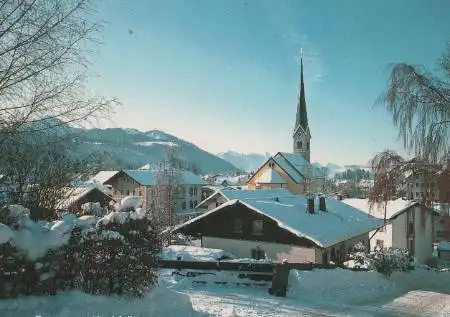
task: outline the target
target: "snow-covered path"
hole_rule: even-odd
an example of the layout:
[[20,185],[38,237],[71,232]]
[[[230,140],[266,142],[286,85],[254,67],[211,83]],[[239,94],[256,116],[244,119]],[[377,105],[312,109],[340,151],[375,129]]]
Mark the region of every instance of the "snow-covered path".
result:
[[[290,282],[291,288],[286,298],[278,298],[268,294],[266,287],[254,287],[207,284],[192,284],[192,279],[188,278],[172,283],[170,287],[177,291],[188,295],[195,310],[217,316],[353,316],[367,317],[390,316],[429,316],[450,317],[450,296],[442,293],[450,294],[449,274],[443,275],[425,271],[419,271],[399,274],[388,280],[374,272],[355,273],[350,271],[334,270],[316,270],[311,272],[295,272]],[[432,290],[440,293],[427,292],[421,290]]]
[[181,291],[189,296],[195,310],[217,316],[246,316],[255,317],[302,316],[342,316],[365,317],[396,317],[400,316],[411,317],[425,316],[450,317],[450,295],[438,293],[419,291],[413,291],[406,294],[385,305],[376,302],[358,306],[335,303],[303,302],[299,299],[291,298],[278,298],[271,296],[267,296],[263,293],[253,291],[249,294],[244,289],[236,288],[220,289],[220,287],[208,287],[208,290],[192,289]]

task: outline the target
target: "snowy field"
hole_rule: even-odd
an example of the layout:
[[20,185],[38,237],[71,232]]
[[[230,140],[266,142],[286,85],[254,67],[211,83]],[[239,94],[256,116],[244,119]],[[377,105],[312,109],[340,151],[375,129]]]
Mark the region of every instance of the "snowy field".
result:
[[[174,316],[218,316],[223,317],[252,316],[356,316],[435,316],[439,317],[450,316],[450,286],[450,273],[431,271],[419,268],[409,273],[394,273],[389,280],[374,272],[355,272],[343,269],[303,271],[291,271],[287,298],[279,298],[268,294],[268,286],[237,286],[235,282],[246,282],[237,278],[235,273],[222,271],[213,276],[187,277],[172,274],[173,270],[160,270],[160,285],[144,298],[137,300],[130,300],[116,296],[93,296],[74,291],[63,293],[53,297],[25,297],[17,299],[0,300],[0,316],[10,317],[101,317]],[[190,247],[176,247],[172,246],[163,252],[165,258],[174,258],[181,254],[184,259],[211,260],[223,254],[221,250]],[[228,281],[227,285],[216,285],[212,281]],[[195,280],[210,281],[206,284],[194,284]]]

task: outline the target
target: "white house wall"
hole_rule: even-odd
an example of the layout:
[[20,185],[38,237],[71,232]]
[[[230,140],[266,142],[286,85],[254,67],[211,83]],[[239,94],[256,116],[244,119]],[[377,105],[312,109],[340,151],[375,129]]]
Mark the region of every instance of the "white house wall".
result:
[[407,244],[407,212],[404,212],[394,219],[392,221],[392,247],[397,248],[407,249],[408,245]]
[[370,241],[370,250],[373,252],[377,244],[377,240],[379,240],[383,241],[383,246],[387,249],[393,246],[393,228],[392,224],[388,223],[387,223],[383,231],[373,231],[369,233],[369,237],[373,237]]
[[414,207],[416,221],[415,222],[414,233],[415,231],[415,246],[414,244],[415,252],[415,257],[419,263],[425,263],[432,255],[433,248],[432,245],[433,241],[432,216],[430,212],[426,211],[425,214],[425,225],[422,230],[421,219],[421,214],[422,212],[420,207]]
[[408,217],[408,212],[414,212],[414,256],[419,263],[425,263],[432,255],[433,229],[432,216],[430,212],[425,213],[426,218],[424,229],[422,229],[421,221],[421,215],[422,211],[420,206],[415,206],[408,211],[400,215],[392,221],[393,226],[392,237],[392,247],[406,249],[408,249],[408,239],[407,235]]
[[[239,258],[251,258],[252,253],[252,249],[256,249],[258,247],[262,250],[264,250],[268,258],[279,261],[283,261],[285,259],[291,263],[311,263],[309,262],[317,263],[315,262],[321,263],[321,251],[317,249],[273,243],[243,240],[208,237],[206,236],[202,238],[202,246],[208,248],[215,248],[224,250],[234,255]],[[320,256],[316,256],[316,252],[320,254]]]

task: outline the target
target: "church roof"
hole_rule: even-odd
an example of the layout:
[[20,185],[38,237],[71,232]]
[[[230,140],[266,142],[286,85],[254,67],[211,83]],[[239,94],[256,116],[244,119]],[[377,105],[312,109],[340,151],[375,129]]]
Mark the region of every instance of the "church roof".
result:
[[296,120],[294,131],[297,131],[299,127],[303,127],[302,128],[305,132],[310,129],[308,129],[308,125],[307,110],[306,105],[305,90],[304,86],[303,69],[303,62],[301,58],[301,73],[300,88],[300,92],[298,102]]
[[286,184],[286,182],[274,169],[270,168],[268,169],[266,169],[259,178],[258,181],[259,184]]

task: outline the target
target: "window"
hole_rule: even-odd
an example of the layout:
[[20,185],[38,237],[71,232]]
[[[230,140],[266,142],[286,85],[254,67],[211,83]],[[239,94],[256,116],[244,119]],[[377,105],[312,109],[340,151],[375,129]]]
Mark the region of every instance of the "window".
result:
[[182,210],[185,210],[186,208],[186,203],[184,200],[182,203]]
[[142,196],[142,191],[140,189],[138,192],[138,196]]
[[297,148],[300,149],[301,149],[303,145],[301,141],[297,141]]
[[251,257],[256,260],[265,259],[266,255],[265,251],[257,247],[256,249],[252,249],[251,252]]
[[254,220],[252,223],[252,234],[255,235],[259,235],[257,236],[263,235],[263,220]]
[[410,237],[414,236],[414,222],[408,222],[407,232],[407,236]]
[[193,209],[193,201],[190,201],[189,204],[190,209]]
[[384,241],[382,240],[377,239],[376,242],[376,250],[382,250],[384,247]]
[[274,163],[273,162],[269,162],[268,165],[271,169],[272,168],[274,167]]
[[307,150],[310,150],[310,144],[311,143],[307,142]]
[[126,193],[127,196],[131,195],[130,194],[130,190],[127,190]]
[[413,256],[415,252],[414,247],[414,240],[412,239],[408,239],[408,250],[411,256]]
[[183,197],[184,198],[186,194],[186,189],[183,187],[181,187],[181,197]]
[[242,220],[239,218],[235,218],[233,224],[233,233],[242,233]]
[[196,199],[194,202],[194,208],[197,207],[197,203],[198,204]]
[[198,190],[196,186],[194,189],[194,195],[196,196],[198,194]]
[[191,187],[189,191],[191,198],[193,195],[193,188]]

